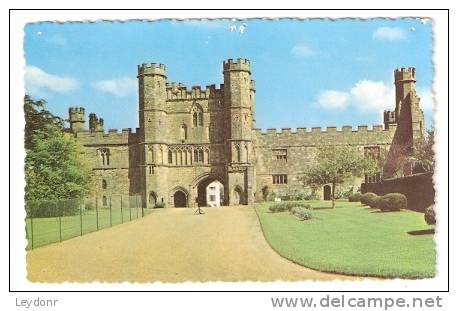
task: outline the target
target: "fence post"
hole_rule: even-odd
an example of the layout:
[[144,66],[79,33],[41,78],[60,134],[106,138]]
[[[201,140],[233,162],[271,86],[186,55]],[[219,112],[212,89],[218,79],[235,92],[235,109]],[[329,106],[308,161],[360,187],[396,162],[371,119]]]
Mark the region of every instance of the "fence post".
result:
[[137,196],[136,194],[135,199],[136,205],[135,203],[136,209],[136,219],[138,219],[138,194]]
[[96,228],[97,232],[99,230],[98,219],[98,197],[96,197]]
[[[59,211],[59,209],[63,209],[62,208],[58,208],[59,221],[59,241],[62,242],[62,219],[61,215],[63,211]],[[64,200],[62,204],[64,204],[65,201]]]
[[30,218],[31,230],[31,248],[33,251],[34,247],[34,239],[33,224],[33,216],[32,214]]
[[112,206],[111,195],[110,198],[109,204],[110,210],[110,227],[112,227]]
[[132,208],[129,204],[129,221],[132,221]]
[[145,205],[141,204],[141,213],[142,219],[144,216],[144,206]]
[[123,210],[122,197],[121,198],[121,223],[123,223]]
[[81,237],[83,235],[83,231],[82,218],[82,205],[80,205],[80,233]]

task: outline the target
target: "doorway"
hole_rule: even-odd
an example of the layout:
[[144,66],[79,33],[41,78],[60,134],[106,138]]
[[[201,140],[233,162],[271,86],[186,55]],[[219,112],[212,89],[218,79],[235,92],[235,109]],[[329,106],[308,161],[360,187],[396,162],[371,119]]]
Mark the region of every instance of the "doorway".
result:
[[323,196],[324,200],[331,200],[331,186],[329,185],[325,185],[323,189]]
[[174,207],[178,208],[187,207],[187,197],[185,193],[181,190],[177,190],[174,195],[173,197],[174,201]]

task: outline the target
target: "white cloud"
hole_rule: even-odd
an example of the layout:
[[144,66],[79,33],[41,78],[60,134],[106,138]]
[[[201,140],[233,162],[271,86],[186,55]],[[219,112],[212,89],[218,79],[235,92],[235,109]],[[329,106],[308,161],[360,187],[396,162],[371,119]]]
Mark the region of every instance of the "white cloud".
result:
[[128,77],[124,77],[119,79],[103,80],[97,81],[92,83],[92,86],[96,89],[102,92],[108,93],[117,96],[122,97],[131,95],[137,93],[137,80],[133,78]]
[[351,88],[350,93],[352,97],[352,103],[356,105],[360,110],[366,111],[371,110],[380,111],[385,109],[389,109],[393,107],[395,103],[395,95],[394,86],[390,86],[381,81],[363,80],[359,81]]
[[331,90],[321,91],[320,93],[317,100],[317,104],[324,108],[329,109],[340,109],[345,108],[348,104],[349,94],[346,92]]
[[[390,83],[386,83],[382,81],[360,80],[347,90],[342,91],[332,90],[325,90],[320,92],[317,97],[316,104],[326,109],[332,109],[339,110],[347,107],[351,107],[363,112],[380,112],[384,110],[393,110],[395,107],[395,87]],[[420,108],[429,111],[433,110],[434,106],[434,101],[433,94],[430,88],[426,87],[417,87],[417,94],[420,98]]]
[[360,80],[352,86],[349,90],[345,91],[329,90],[321,91],[318,95],[316,103],[322,107],[328,109],[342,109],[351,106],[361,111],[382,111],[386,109],[392,109],[394,106],[394,87],[387,84],[381,81]]
[[372,38],[376,40],[384,40],[391,41],[402,40],[406,38],[406,33],[402,28],[396,27],[378,27],[374,33],[373,32]]
[[66,93],[74,90],[79,87],[77,80],[69,77],[65,77],[52,74],[50,74],[37,67],[33,66],[27,66],[25,69],[25,86],[28,93],[33,94],[39,93],[43,91],[50,91],[60,93]]
[[417,88],[417,94],[420,98],[420,105],[423,110],[433,110],[434,108],[434,99],[432,91],[428,88],[420,87],[421,88]]
[[313,50],[304,44],[300,43],[298,44],[297,44],[291,49],[291,53],[296,56],[301,57],[308,57],[313,55],[314,54]]

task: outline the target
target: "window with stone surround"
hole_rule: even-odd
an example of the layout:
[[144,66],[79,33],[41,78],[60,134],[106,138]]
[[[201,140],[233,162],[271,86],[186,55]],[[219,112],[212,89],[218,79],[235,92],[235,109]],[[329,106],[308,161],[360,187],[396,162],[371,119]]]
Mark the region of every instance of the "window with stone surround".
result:
[[287,184],[287,175],[285,174],[275,174],[277,175],[272,175],[273,184]]
[[168,163],[171,164],[173,163],[173,154],[171,150],[169,150],[168,153]]
[[191,111],[192,115],[192,121],[193,127],[202,127],[204,122],[203,121],[203,109],[197,104],[195,104]]
[[107,182],[104,178],[102,181],[102,189],[105,189],[103,190],[107,189]]
[[101,148],[97,150],[100,157],[102,167],[103,166],[109,166],[110,164],[110,152],[109,148]]
[[278,162],[287,162],[287,149],[272,149],[272,157],[273,161]]

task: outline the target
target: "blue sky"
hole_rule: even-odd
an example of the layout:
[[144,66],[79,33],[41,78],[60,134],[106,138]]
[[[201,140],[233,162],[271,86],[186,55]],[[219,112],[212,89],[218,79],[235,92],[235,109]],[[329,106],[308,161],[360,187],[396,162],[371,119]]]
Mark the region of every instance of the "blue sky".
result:
[[188,86],[218,84],[222,83],[222,62],[229,58],[247,58],[251,60],[252,77],[256,82],[256,112],[258,128],[271,128],[381,124],[382,110],[394,108],[393,70],[398,67],[412,66],[417,68],[417,92],[421,97],[427,125],[431,125],[433,104],[431,86],[433,78],[431,21],[415,19],[391,20],[387,19],[363,20],[253,20],[186,21],[67,23],[62,24],[46,23],[30,24],[25,27],[24,49],[26,62],[25,83],[27,92],[34,97],[47,99],[50,111],[65,118],[69,106],[84,106],[87,114],[92,111],[104,119],[106,128],[138,127],[138,100],[136,78],[137,64],[149,62],[166,64],[168,82],[181,82]]

